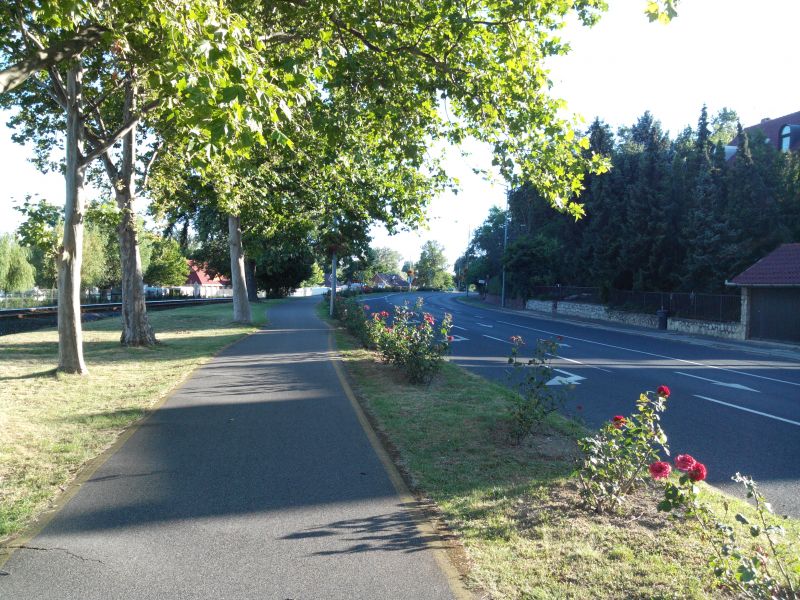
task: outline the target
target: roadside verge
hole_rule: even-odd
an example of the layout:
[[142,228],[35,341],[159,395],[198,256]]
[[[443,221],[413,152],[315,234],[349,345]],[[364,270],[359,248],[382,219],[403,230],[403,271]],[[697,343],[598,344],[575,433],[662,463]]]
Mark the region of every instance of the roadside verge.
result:
[[[687,598],[712,598],[720,595],[706,565],[712,549],[693,526],[675,522],[655,508],[663,493],[653,486],[632,497],[624,513],[600,516],[581,508],[581,500],[572,474],[576,458],[575,439],[586,432],[579,424],[554,416],[539,433],[514,446],[509,440],[509,402],[512,392],[448,363],[429,387],[408,385],[396,370],[377,361],[374,354],[361,348],[344,332],[336,331],[337,344],[358,399],[390,448],[394,459],[416,496],[430,501],[439,517],[463,550],[461,566],[471,587],[492,598],[551,598],[555,597],[630,598],[676,597]],[[701,484],[701,498],[719,511],[753,513],[744,504]],[[798,534],[798,522],[789,520],[787,528]]]

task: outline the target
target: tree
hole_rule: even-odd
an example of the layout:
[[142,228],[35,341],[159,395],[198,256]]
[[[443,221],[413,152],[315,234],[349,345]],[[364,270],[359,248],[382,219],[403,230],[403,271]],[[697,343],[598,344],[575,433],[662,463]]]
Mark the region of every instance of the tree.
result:
[[530,298],[534,287],[555,285],[559,280],[559,247],[558,240],[539,234],[532,237],[525,237],[511,244],[506,251],[504,262],[508,275],[508,281],[510,289],[513,295],[526,299]]
[[415,266],[415,284],[419,287],[428,287],[438,289],[444,289],[452,286],[452,277],[449,271],[447,260],[444,254],[444,247],[439,243],[435,241],[429,241],[422,245],[420,257]]
[[28,260],[29,252],[24,248],[20,246],[11,234],[1,234],[0,239],[0,290],[7,292],[16,292],[28,290],[34,286],[35,280],[34,276],[35,270]]
[[156,238],[153,248],[149,266],[146,270],[144,278],[147,283],[154,286],[180,286],[186,283],[189,273],[189,267],[177,241],[170,238]]
[[[22,131],[21,137],[37,138],[40,148],[45,154],[61,130],[66,129],[65,180],[67,184],[64,221],[63,250],[59,252],[59,370],[85,374],[80,323],[79,294],[84,204],[82,193],[88,167],[100,157],[121,209],[120,244],[124,294],[122,343],[145,344],[154,342],[141,295],[141,272],[132,202],[135,195],[136,131],[145,118],[171,122],[174,130],[189,137],[196,156],[209,156],[217,152],[235,153],[242,139],[245,146],[275,127],[251,107],[275,111],[279,99],[288,110],[295,87],[288,81],[276,86],[270,69],[261,61],[264,40],[253,37],[245,21],[223,4],[210,0],[192,0],[177,4],[160,0],[145,0],[141,2],[92,3],[86,0],[67,3],[40,3],[26,0],[0,7],[0,56],[12,71],[12,85],[5,79],[1,89],[17,89],[0,97],[5,106],[19,106],[21,111],[13,121]],[[47,73],[47,79],[30,76],[41,69]],[[110,151],[119,141],[123,147],[118,155]],[[70,51],[49,52],[67,45]],[[90,30],[101,32],[94,37],[86,33]]]
[[303,288],[306,287],[316,287],[320,286],[324,284],[324,272],[317,262],[315,261],[311,268],[311,273],[305,280],[300,283],[299,287]]

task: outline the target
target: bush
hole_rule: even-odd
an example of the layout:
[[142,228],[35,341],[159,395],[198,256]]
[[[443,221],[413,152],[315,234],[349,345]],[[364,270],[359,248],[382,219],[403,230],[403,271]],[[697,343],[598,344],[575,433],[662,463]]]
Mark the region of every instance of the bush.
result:
[[581,493],[587,506],[599,513],[617,510],[628,494],[647,481],[648,466],[657,462],[661,451],[668,455],[667,437],[660,426],[660,415],[665,409],[670,390],[665,386],[661,386],[656,393],[649,392],[642,394],[637,402],[637,411],[629,417],[615,416],[601,428],[598,434],[580,439],[578,444],[584,456],[582,464],[576,472],[581,486]]
[[408,305],[396,306],[391,326],[387,324],[389,312],[373,313],[370,325],[370,343],[377,347],[384,362],[396,364],[404,370],[411,383],[429,383],[439,369],[446,355],[449,351],[452,338],[449,334],[452,324],[452,317],[447,313],[437,327],[434,317],[430,314],[422,311],[423,301],[419,298],[412,309]]
[[548,357],[557,354],[557,341],[538,339],[532,358],[523,363],[519,358],[519,350],[525,343],[521,336],[512,336],[511,341],[513,345],[511,355],[507,361],[514,367],[512,377],[519,391],[512,402],[511,413],[513,425],[511,435],[517,444],[527,435],[540,427],[548,415],[558,410],[563,406],[565,395],[561,388],[547,385],[554,375],[554,371],[550,366]]
[[[753,479],[737,473],[732,479],[745,487],[747,498],[753,500],[756,515],[754,523],[741,513],[735,514],[733,523],[723,521],[706,505],[698,500],[698,482],[706,478],[706,467],[688,455],[679,455],[675,460],[675,468],[683,472],[677,482],[667,481],[664,488],[664,499],[657,505],[660,511],[674,511],[677,517],[694,521],[700,528],[701,534],[713,548],[709,563],[719,586],[742,598],[757,600],[772,600],[776,599],[797,600],[800,589],[800,562],[796,546],[785,540],[786,532],[774,515],[772,507],[766,500]],[[656,462],[658,471],[669,473],[669,464]]]
[[348,297],[337,294],[334,303],[334,316],[343,323],[347,330],[357,338],[367,347],[374,347],[365,314],[369,309],[369,305],[362,305],[352,297]]

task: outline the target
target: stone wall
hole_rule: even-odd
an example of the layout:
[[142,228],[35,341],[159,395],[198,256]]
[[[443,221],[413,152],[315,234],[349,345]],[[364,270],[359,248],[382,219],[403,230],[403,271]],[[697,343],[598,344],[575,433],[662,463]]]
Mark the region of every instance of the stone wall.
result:
[[[536,300],[528,300],[526,304],[527,310],[552,314],[606,321],[654,329],[658,329],[658,317],[653,314],[636,313],[609,309],[605,306],[594,304],[570,302],[559,302]],[[745,330],[741,323],[725,323],[674,318],[670,317],[667,324],[668,330],[692,334],[706,335],[730,339],[745,340]]]
[[674,318],[670,317],[668,320],[668,330],[692,334],[697,334],[737,340],[745,340],[745,328],[741,323],[729,322],[724,323]]

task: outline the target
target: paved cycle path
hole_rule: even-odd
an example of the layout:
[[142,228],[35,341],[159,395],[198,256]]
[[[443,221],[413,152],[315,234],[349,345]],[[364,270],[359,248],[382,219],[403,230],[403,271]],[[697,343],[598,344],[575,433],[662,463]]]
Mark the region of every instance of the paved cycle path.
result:
[[15,552],[0,571],[0,599],[247,599],[308,600],[331,599],[452,599],[456,595],[434,557],[439,541],[418,530],[364,432],[336,374],[329,349],[329,329],[314,314],[315,299],[301,299],[270,308],[270,327],[239,341],[197,371],[100,467],[41,533]]

